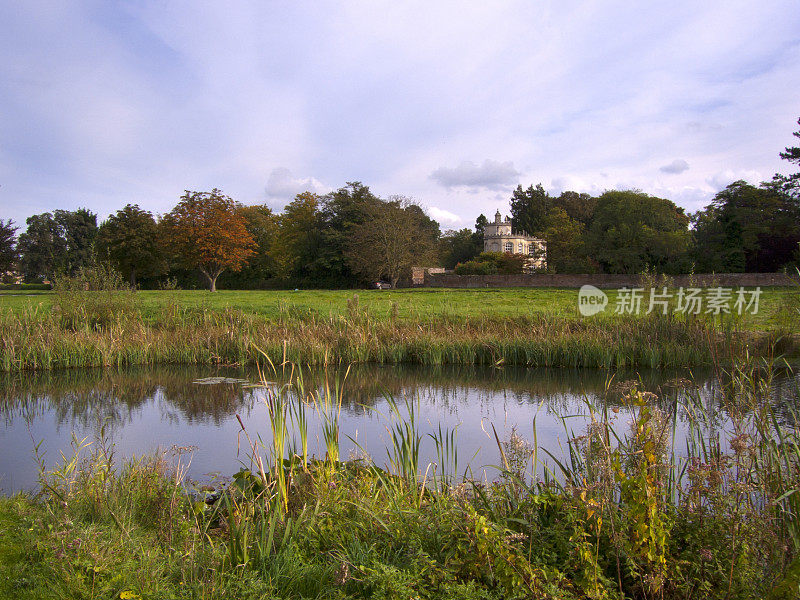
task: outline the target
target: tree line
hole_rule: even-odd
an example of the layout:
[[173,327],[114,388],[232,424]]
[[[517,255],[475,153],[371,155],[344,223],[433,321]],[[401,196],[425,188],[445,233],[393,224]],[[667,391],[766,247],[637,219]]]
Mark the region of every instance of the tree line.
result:
[[[772,272],[800,266],[800,176],[799,172],[788,176],[776,174],[771,181],[756,185],[737,180],[719,192],[703,210],[688,214],[671,201],[634,190],[610,190],[597,197],[572,191],[552,196],[540,185],[515,188],[510,201],[512,225],[515,231],[523,231],[547,241],[547,270],[556,273],[615,273],[636,274],[648,271],[672,274],[692,272]],[[448,231],[444,234],[442,256],[445,266],[463,272],[502,272],[496,257],[482,253],[485,216],[480,215],[473,230]],[[795,165],[800,165],[800,147],[789,147],[779,156]],[[792,135],[800,138],[799,130]]]
[[[518,272],[525,262],[517,257],[483,253],[483,233],[488,220],[480,214],[473,229],[442,231],[417,203],[398,195],[381,200],[360,182],[352,182],[324,196],[308,192],[299,194],[278,214],[265,205],[242,205],[216,189],[209,192],[185,192],[173,210],[159,217],[131,203],[98,225],[97,215],[84,208],[73,211],[58,210],[28,217],[26,231],[17,237],[15,223],[0,219],[0,271],[7,279],[18,273],[27,282],[53,281],[59,275],[74,275],[98,260],[109,262],[135,286],[154,287],[167,280],[183,287],[193,287],[199,273],[205,286],[244,289],[291,287],[356,287],[382,280],[394,285],[409,275],[412,266],[442,265],[460,272]],[[769,272],[800,265],[800,172],[756,185],[737,180],[718,193],[706,208],[689,215],[671,201],[634,190],[609,190],[598,196],[570,191],[551,196],[541,185],[515,188],[510,199],[512,227],[547,241],[547,271],[558,273],[603,273]],[[800,147],[789,147],[779,156],[794,165],[800,165]]]
[[210,192],[186,191],[172,211],[158,217],[134,204],[129,204],[98,225],[97,215],[85,208],[34,215],[26,220],[27,230],[17,238],[14,223],[0,220],[0,272],[20,274],[26,282],[52,281],[61,275],[74,275],[97,261],[108,261],[127,278],[132,286],[153,287],[168,280],[183,287],[193,287],[199,273],[204,284],[214,292],[218,283],[228,288],[313,287],[357,287],[383,280],[394,286],[416,264],[431,264],[436,261],[440,231],[438,223],[428,217],[419,205],[400,195],[381,200],[360,182],[351,182],[329,194],[300,193],[278,215],[265,205],[241,205],[216,188]]

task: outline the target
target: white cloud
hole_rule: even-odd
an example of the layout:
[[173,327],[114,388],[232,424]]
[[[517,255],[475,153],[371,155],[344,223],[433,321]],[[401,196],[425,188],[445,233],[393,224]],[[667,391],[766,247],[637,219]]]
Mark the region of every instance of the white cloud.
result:
[[440,223],[456,225],[462,222],[461,217],[449,211],[434,206],[428,207],[428,212],[432,218]]
[[727,169],[723,171],[715,173],[706,179],[706,183],[716,192],[721,190],[736,181],[742,180],[752,184],[757,185],[764,179],[759,172],[752,170],[743,170],[735,171]]
[[295,178],[289,169],[283,168],[276,168],[271,171],[266,185],[265,192],[270,199],[280,199],[287,202],[292,200],[298,194],[304,192],[310,192],[318,194],[324,194],[330,192],[331,188],[325,185],[313,177],[305,178]]
[[481,165],[468,161],[462,161],[456,168],[440,167],[431,174],[432,179],[446,188],[457,187],[482,188],[491,190],[503,188],[518,182],[520,173],[514,167],[513,162],[502,162],[486,159]]
[[686,171],[690,168],[688,162],[682,159],[674,159],[670,164],[664,165],[659,168],[659,171],[670,174],[678,174],[682,173]]

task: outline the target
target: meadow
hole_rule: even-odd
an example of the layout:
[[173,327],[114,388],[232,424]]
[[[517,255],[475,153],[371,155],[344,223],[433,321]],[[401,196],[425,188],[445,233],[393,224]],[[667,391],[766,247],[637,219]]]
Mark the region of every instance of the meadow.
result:
[[797,352],[797,291],[793,289],[767,289],[762,292],[758,314],[723,314],[613,314],[616,297],[612,291],[606,313],[588,318],[578,314],[576,290],[556,289],[343,291],[239,291],[210,293],[197,291],[86,291],[78,286],[57,291],[25,294],[5,293],[0,296],[0,366],[4,371],[144,364],[242,364],[254,362],[258,349],[275,362],[291,361],[300,364],[401,363],[434,364],[505,364],[552,367],[687,367],[709,365],[747,351],[762,355],[776,351],[790,356]]

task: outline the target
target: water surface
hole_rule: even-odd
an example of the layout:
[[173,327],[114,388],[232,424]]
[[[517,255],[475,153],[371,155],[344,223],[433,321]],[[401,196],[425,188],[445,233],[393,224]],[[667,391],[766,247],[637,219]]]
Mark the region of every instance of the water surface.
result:
[[[192,448],[189,475],[197,481],[232,474],[248,463],[244,438],[240,436],[240,418],[252,439],[271,440],[264,389],[247,386],[260,380],[254,370],[173,366],[144,368],[75,370],[0,375],[0,490],[7,492],[35,488],[37,478],[36,445],[48,468],[59,462],[62,452],[69,457],[72,438],[94,441],[103,436],[118,458],[174,447]],[[423,436],[421,451],[423,466],[436,459],[433,441],[427,435],[441,428],[457,430],[459,471],[471,466],[473,473],[500,462],[492,425],[501,441],[509,438],[512,428],[533,443],[535,422],[537,445],[560,455],[569,436],[583,432],[590,412],[606,412],[615,418],[615,427],[624,433],[632,414],[621,399],[626,381],[638,380],[642,388],[657,394],[655,402],[668,414],[694,396],[712,412],[719,412],[719,425],[723,427],[728,416],[719,411],[721,391],[709,371],[621,371],[553,369],[387,366],[366,365],[344,370],[316,370],[303,373],[307,389],[322,389],[343,382],[344,390],[340,421],[342,458],[366,452],[380,465],[386,464],[391,416],[387,396],[404,408],[406,401],[415,403],[419,428]],[[797,401],[798,379],[783,373],[773,383],[771,398],[780,419],[787,420]],[[310,410],[310,451],[320,457],[325,456],[318,422]],[[677,448],[683,447],[688,416],[678,409],[674,440]],[[196,383],[208,377],[223,377],[242,381],[211,384]],[[281,374],[269,378],[280,384]]]

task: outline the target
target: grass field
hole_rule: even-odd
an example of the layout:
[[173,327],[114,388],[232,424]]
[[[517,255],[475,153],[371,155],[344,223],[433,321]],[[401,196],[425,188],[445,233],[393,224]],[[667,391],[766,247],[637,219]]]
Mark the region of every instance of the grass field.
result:
[[598,367],[687,367],[712,364],[722,357],[730,363],[739,352],[771,353],[779,339],[778,352],[796,352],[798,324],[798,291],[793,289],[764,289],[757,314],[737,314],[731,302],[732,314],[648,314],[646,297],[638,314],[614,314],[619,296],[611,291],[606,312],[589,318],[579,315],[577,289],[438,290],[418,289],[389,291],[223,291],[212,294],[204,291],[80,292],[0,293],[0,368],[7,370],[169,363],[198,364],[242,364],[256,360],[262,350],[273,362],[328,363],[512,364],[529,366]]
[[[206,291],[141,291],[137,293],[143,318],[151,323],[157,321],[167,306],[176,303],[184,309],[217,311],[231,309],[275,319],[286,313],[300,314],[314,312],[318,317],[348,315],[348,303],[357,295],[360,308],[377,318],[388,318],[395,311],[399,319],[422,320],[441,317],[474,317],[510,318],[540,315],[581,318],[578,309],[578,291],[574,289],[534,288],[477,289],[430,289],[373,290],[219,291],[213,294]],[[748,313],[735,321],[744,329],[762,331],[792,326],[791,307],[797,303],[800,290],[793,288],[763,288],[757,314]],[[48,312],[51,308],[55,293],[50,291],[0,291],[0,309],[16,311],[33,308]],[[616,290],[606,290],[610,300],[604,315],[611,315],[617,306],[618,294]],[[794,327],[800,330],[800,316],[795,316]],[[647,311],[646,295],[642,305],[642,314]]]

